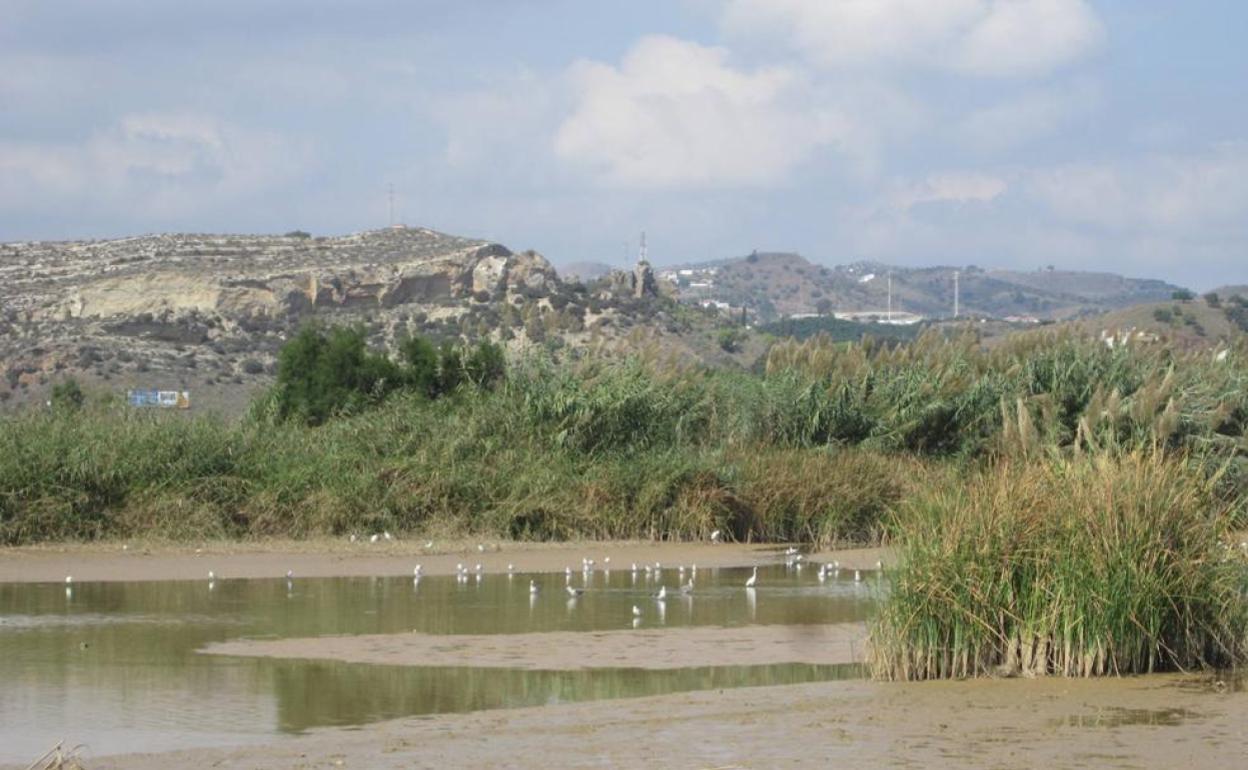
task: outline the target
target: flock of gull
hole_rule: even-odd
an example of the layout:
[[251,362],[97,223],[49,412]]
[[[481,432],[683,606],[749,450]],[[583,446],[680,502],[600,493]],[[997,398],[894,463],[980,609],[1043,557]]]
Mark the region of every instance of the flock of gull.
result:
[[[658,606],[661,612],[669,594],[667,585],[662,583],[664,567],[660,562],[640,565],[633,561],[628,569],[633,585],[642,576],[647,583],[658,583],[658,589],[649,596]],[[592,575],[597,568],[597,561],[587,557],[581,559],[582,586],[573,586],[574,571],[570,565],[565,568],[565,589],[570,606],[585,594]],[[675,567],[679,581],[678,595],[688,598],[693,595],[699,566],[693,564],[687,568],[683,564]],[[477,562],[473,568],[458,562],[455,566],[454,576],[457,582],[463,584],[473,578],[479,584],[485,573],[483,565]],[[839,578],[841,568],[838,561],[820,564],[817,573],[818,582]],[[789,546],[784,553],[784,563],[787,568],[801,570],[805,557],[795,548]],[[744,588],[752,601],[758,581],[758,569],[756,565],[744,583]],[[392,541],[393,537],[388,531],[369,536],[369,542]],[[534,578],[529,580],[529,593],[532,600],[543,590]],[[413,583],[417,586],[424,575],[423,566],[417,563],[413,569]],[[219,577],[214,570],[209,570],[207,575],[209,591],[214,590]],[[287,570],[285,576],[287,592],[293,591],[295,576],[293,570]],[[639,606],[632,605],[633,626],[639,625],[643,613]],[[66,597],[73,597],[73,576],[65,576]],[[609,580],[611,569],[611,557],[603,558],[602,570]],[[853,569],[853,581],[860,584],[863,579],[862,570]],[[509,579],[514,578],[516,572],[514,564],[506,565],[506,574]],[[712,534],[712,542],[720,543],[719,530]],[[877,574],[882,574],[882,562],[876,561]],[[423,543],[426,550],[433,548],[433,541]],[[477,551],[486,552],[485,544],[478,544]],[[349,540],[353,543],[357,542],[357,535],[351,534]]]

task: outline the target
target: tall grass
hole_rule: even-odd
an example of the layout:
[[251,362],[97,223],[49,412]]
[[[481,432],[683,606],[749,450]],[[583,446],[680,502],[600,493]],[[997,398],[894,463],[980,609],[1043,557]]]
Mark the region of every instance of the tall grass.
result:
[[916,495],[901,506],[896,529],[901,561],[871,632],[872,667],[879,678],[912,680],[1001,674],[1087,676],[1228,665],[1244,660],[1248,615],[1244,600],[1246,559],[1238,547],[1228,548],[1228,521],[1213,480],[1186,460],[1168,458],[1158,451],[1006,462],[976,473],[962,484],[935,488]]
[[495,390],[467,389],[433,401],[412,395],[394,396],[377,408],[328,420],[316,429],[277,419],[271,400],[260,399],[246,419],[237,422],[133,412],[114,406],[0,416],[0,543],[115,537],[144,532],[172,538],[290,536],[430,528],[525,538],[612,537],[697,538],[719,528],[739,538],[816,542],[877,540],[889,513],[929,474],[945,477],[948,460],[976,465],[992,458],[1036,458],[1052,453],[1120,453],[1158,444],[1168,456],[1188,456],[1216,476],[1220,499],[1235,501],[1242,517],[1248,486],[1248,357],[1238,350],[1224,362],[1157,349],[1114,349],[1071,335],[1035,334],[986,350],[970,334],[951,339],[929,334],[909,345],[839,344],[820,338],[774,346],[763,375],[680,366],[649,357],[555,363],[538,358],[515,362]]

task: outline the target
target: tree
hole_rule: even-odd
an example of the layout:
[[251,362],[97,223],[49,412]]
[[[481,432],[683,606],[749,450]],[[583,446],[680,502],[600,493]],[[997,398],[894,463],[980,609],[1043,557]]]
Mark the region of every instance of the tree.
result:
[[464,371],[467,379],[479,388],[491,388],[505,377],[506,369],[506,362],[505,355],[501,347],[489,341],[482,341],[476,347],[464,360]]
[[53,386],[50,397],[53,410],[59,412],[72,412],[81,409],[85,402],[85,395],[76,379],[72,377]]
[[439,352],[439,359],[437,391],[437,395],[446,395],[455,391],[464,380],[464,369],[461,351],[449,342],[444,342]]
[[1196,297],[1192,291],[1185,289],[1180,289],[1172,292],[1172,300],[1179,301],[1185,302],[1193,300]]
[[736,328],[721,329],[718,335],[718,343],[721,349],[728,353],[734,353],[739,351],[741,344],[745,339],[747,335],[743,330]]
[[438,382],[438,352],[429,341],[418,335],[413,335],[400,342],[399,351],[402,363],[404,367],[403,374],[405,385],[421,394],[431,398],[435,396]]
[[336,327],[327,332],[315,325],[307,325],[279,352],[276,394],[279,415],[284,418],[298,417],[313,425],[320,424],[336,413],[356,411],[364,406],[379,401],[404,382],[399,368],[385,356],[367,351],[364,331],[358,327]]
[[818,300],[815,306],[819,315],[829,315],[832,311],[833,304],[831,300],[825,297]]
[[1202,296],[1211,308],[1219,308],[1221,305],[1220,296],[1215,292],[1208,292]]

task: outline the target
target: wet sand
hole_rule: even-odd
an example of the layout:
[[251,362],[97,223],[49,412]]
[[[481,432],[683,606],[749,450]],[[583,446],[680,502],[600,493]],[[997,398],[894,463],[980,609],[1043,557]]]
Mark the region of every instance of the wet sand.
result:
[[892,685],[858,681],[700,692],[629,700],[605,701],[399,720],[346,730],[328,729],[259,746],[87,759],[89,770],[164,770],[169,767],[259,769],[508,767],[513,768],[721,768],[826,767],[851,768],[1127,768],[1242,767],[1248,760],[1248,693],[1218,693],[1178,676],[1098,681],[1010,680]]
[[831,625],[652,628],[595,632],[559,632],[477,635],[388,634],[261,640],[238,640],[210,645],[201,651],[220,655],[333,660],[342,662],[418,666],[514,668],[532,670],[579,670],[602,668],[676,669],[690,667],[764,665],[789,663],[840,664],[860,662],[867,629],[864,624]]
[[[343,577],[411,575],[414,565],[421,564],[424,575],[453,575],[457,563],[481,564],[488,573],[504,572],[509,562],[520,572],[559,572],[569,566],[579,571],[582,557],[594,559],[598,570],[603,569],[609,556],[612,569],[627,569],[631,563],[696,564],[702,567],[736,567],[772,563],[782,558],[784,546],[772,544],[642,543],[609,543],[593,542],[548,544],[484,542],[485,551],[478,550],[478,542],[436,542],[428,549],[422,540],[371,543],[340,540],[250,542],[246,543],[209,543],[198,546],[155,545],[135,543],[0,549],[0,582],[62,582],[68,574],[77,582],[118,581],[203,580],[211,569],[219,579],[283,577],[289,569],[300,577]],[[883,549],[860,549],[811,555],[811,561],[838,559],[844,569],[873,569],[877,559],[888,557]]]

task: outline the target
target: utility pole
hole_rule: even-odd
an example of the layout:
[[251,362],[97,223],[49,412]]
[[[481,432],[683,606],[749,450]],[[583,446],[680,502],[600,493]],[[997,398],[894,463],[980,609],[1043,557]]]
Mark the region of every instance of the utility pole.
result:
[[892,320],[892,272],[890,269],[887,274],[887,319],[891,324]]
[[959,271],[956,269],[953,273],[954,289],[954,309],[953,316],[955,320],[959,315],[959,304],[960,300],[959,287]]

